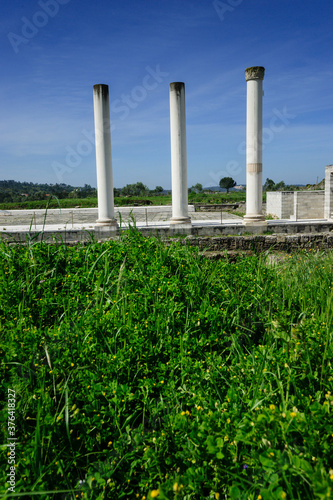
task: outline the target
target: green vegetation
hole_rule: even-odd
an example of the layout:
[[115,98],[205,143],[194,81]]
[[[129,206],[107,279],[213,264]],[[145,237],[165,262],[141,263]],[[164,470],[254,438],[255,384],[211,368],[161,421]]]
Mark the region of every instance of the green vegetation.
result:
[[52,197],[47,199],[20,202],[12,202],[0,203],[0,210],[33,210],[51,208],[49,209],[58,208],[76,208],[74,207],[86,208],[97,207],[97,197],[93,198],[72,199],[74,198],[59,199],[55,197]]
[[[36,201],[31,201],[8,203],[0,203],[0,210],[13,210],[17,209],[26,210],[53,208],[76,208],[74,207],[84,208],[97,207],[97,198],[84,198],[78,199],[68,198],[59,200],[53,196],[51,199]],[[205,193],[198,193],[192,192],[188,195],[189,203],[205,203],[218,204],[220,203],[245,201],[245,192],[231,192],[228,194],[219,192]],[[115,206],[124,206],[140,204],[157,205],[171,205],[172,201],[171,195],[157,195],[153,196],[141,197],[136,196],[120,197],[114,197]]]
[[[9,468],[7,454],[8,422],[14,422],[19,445],[16,449],[16,493],[22,493],[24,498],[63,499],[223,499],[324,499],[332,497],[333,400],[332,387],[332,253],[298,253],[274,267],[258,256],[241,257],[234,263],[223,261],[211,262],[195,250],[174,242],[167,246],[155,238],[145,238],[133,228],[114,241],[69,247],[63,244],[29,243],[23,246],[0,243],[1,263],[0,271],[1,379],[2,407],[0,422],[4,437],[0,459],[0,487],[5,499]],[[8,389],[15,391],[16,409],[14,418],[7,408]]]
[[296,191],[301,190],[300,186],[290,185],[286,185],[284,181],[279,181],[281,182],[276,183],[272,180],[268,178],[267,178],[263,187],[263,192],[270,191]]
[[89,185],[85,184],[84,187],[74,187],[63,183],[59,184],[41,184],[29,182],[20,182],[12,180],[2,180],[0,183],[0,203],[20,203],[26,201],[37,201],[46,200],[50,197],[56,197],[60,199],[67,198],[85,198],[97,195],[97,191]]
[[[23,210],[30,209],[62,208],[73,208],[77,207],[82,208],[90,208],[98,206],[97,198],[72,199],[63,199],[59,200],[56,198],[52,198],[48,200],[17,203],[0,203],[0,210],[10,210],[19,209]],[[143,202],[154,205],[164,205],[171,204],[171,196],[165,195],[161,196],[140,198],[142,197],[114,197],[115,206],[124,206],[140,204]]]
[[203,187],[201,183],[197,183],[194,185],[190,187],[188,191],[189,193],[193,191],[196,193],[201,192],[203,191]]
[[158,194],[155,196],[148,196],[143,198],[138,196],[134,197],[135,196],[127,197],[115,197],[115,206],[124,206],[128,205],[132,206],[137,204],[158,205],[171,205],[172,199],[171,195],[164,195]]
[[237,192],[236,191],[227,193],[223,192],[214,191],[209,193],[199,193],[191,192],[188,196],[189,203],[221,204],[222,203],[234,203],[246,200],[246,195],[245,191]]
[[264,195],[266,191],[293,191],[316,190],[321,190],[325,189],[325,179],[324,179],[318,183],[318,177],[316,184],[307,184],[306,186],[292,185],[286,185],[284,181],[279,181],[281,182],[276,183],[271,179],[267,178],[263,187]]
[[[50,208],[73,208],[77,207],[82,208],[86,208],[97,207],[97,190],[86,184],[83,188],[75,188],[71,186],[63,184],[57,184],[53,185],[11,181],[0,181],[0,210],[13,210],[18,209],[25,210],[27,209],[32,210]],[[154,190],[151,190],[141,182],[133,184],[128,184],[120,189],[114,187],[114,201],[116,206],[141,205],[171,205],[172,201],[172,196],[164,191],[162,186],[156,186]],[[189,189],[189,203],[211,203],[215,204],[227,202],[245,201],[245,192],[232,192],[228,194],[216,191],[208,192],[203,192],[201,183],[198,183]]]
[[[50,198],[65,199],[69,199],[73,200],[69,206],[74,206],[79,202],[81,204],[82,200],[88,198],[92,198],[96,199],[97,195],[97,190],[86,184],[82,187],[75,187],[64,184],[40,184],[29,182],[18,182],[13,180],[5,181],[0,181],[0,204],[6,204],[15,203],[15,206],[24,207],[27,202],[29,209],[31,202],[41,202],[45,204]],[[158,186],[152,191],[140,181],[134,184],[128,184],[124,187],[120,189],[114,187],[114,196],[117,197],[142,197],[160,195],[164,191],[162,187]]]

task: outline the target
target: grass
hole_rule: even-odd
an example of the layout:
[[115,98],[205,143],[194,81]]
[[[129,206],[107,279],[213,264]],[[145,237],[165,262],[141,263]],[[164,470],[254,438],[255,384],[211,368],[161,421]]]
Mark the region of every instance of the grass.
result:
[[[241,257],[234,263],[223,261],[211,262],[195,250],[175,242],[168,246],[154,238],[145,238],[133,228],[115,241],[69,247],[63,244],[32,243],[23,246],[1,243],[0,290],[1,390],[4,402],[0,418],[4,438],[0,458],[0,494],[8,499],[8,422],[14,422],[19,444],[16,448],[16,493],[24,498],[63,499],[256,499],[324,499],[332,497],[333,402],[332,385],[332,253],[296,253],[277,265],[269,265],[264,256]],[[8,389],[16,392],[15,421],[7,404]]]
[[[239,201],[245,201],[245,193],[230,192],[229,194],[223,193],[212,193],[208,194],[204,193],[191,193],[189,196],[189,203],[208,203],[215,204],[228,202],[233,203]],[[56,197],[52,197],[51,199],[38,201],[30,201],[11,203],[0,203],[0,210],[14,210],[16,209],[27,210],[51,208],[59,208],[59,204]],[[144,200],[149,200],[154,205],[172,205],[172,199],[171,195],[159,195],[161,196],[123,197],[115,197],[114,200],[115,206],[124,206],[133,205],[138,202]],[[61,208],[73,208],[77,207],[84,208],[89,208],[98,207],[97,198],[84,198],[78,199],[69,198],[60,200]]]
[[[27,210],[51,208],[59,208],[59,203],[61,204],[61,208],[93,208],[98,206],[97,198],[66,199],[62,199],[58,201],[56,197],[50,198],[52,199],[37,201],[29,201],[17,203],[0,203],[0,210],[14,210],[16,209]],[[140,197],[115,197],[114,200],[115,206],[124,206],[133,205],[141,200],[150,200],[153,205],[164,205],[171,204],[171,196],[164,195],[166,196]]]
[[226,192],[199,193],[195,193],[193,192],[188,195],[189,203],[198,203],[213,204],[230,203],[234,203],[246,200],[246,195],[245,191],[241,192],[234,192],[232,191],[227,194]]
[[28,201],[16,203],[15,202],[7,203],[0,203],[0,210],[14,210],[18,209],[23,210],[30,210],[45,209],[47,208],[52,209],[59,208],[60,204],[62,209],[69,208],[74,208],[77,206],[81,208],[88,208],[97,207],[97,198],[70,199],[62,199],[58,200],[55,196],[51,198],[46,200],[34,201]]

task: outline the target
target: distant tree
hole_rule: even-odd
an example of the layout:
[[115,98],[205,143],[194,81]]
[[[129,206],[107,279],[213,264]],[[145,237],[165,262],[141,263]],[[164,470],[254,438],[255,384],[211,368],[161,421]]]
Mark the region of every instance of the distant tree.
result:
[[156,196],[162,194],[164,190],[162,186],[156,186],[153,190],[149,190],[148,195],[151,196]]
[[279,183],[275,184],[274,189],[274,190],[279,191],[283,190],[287,187],[286,186],[284,181],[280,181]]
[[[71,192],[76,189],[80,190],[96,191],[88,185],[83,188],[73,188],[75,187],[63,183],[57,184],[41,184],[29,182],[22,182],[10,180],[8,181],[0,181],[0,202],[21,202],[27,199],[30,200],[37,200],[50,199],[53,195],[59,199],[67,198],[68,196],[72,197],[75,195]],[[79,197],[79,193],[77,193],[77,197]]]
[[266,191],[274,191],[275,185],[274,181],[268,178],[267,178],[263,187],[263,190]]
[[204,189],[203,188],[202,184],[198,183],[193,186],[194,190],[198,191],[196,192],[200,192]]
[[77,187],[76,189],[72,189],[74,190],[72,191],[68,194],[68,198],[72,199],[76,199],[79,198],[79,195]]
[[146,186],[141,182],[138,182],[134,184],[128,184],[124,187],[122,188],[121,192],[122,196],[147,196],[149,192],[149,188]]
[[122,188],[121,191],[121,195],[124,196],[133,196],[134,194],[133,184],[128,184]]
[[36,191],[33,195],[29,196],[30,201],[31,200],[38,201],[46,199],[46,193],[42,192],[44,191],[38,190],[40,191]]
[[89,185],[87,184],[86,184],[81,188],[79,188],[79,197],[81,198],[96,197],[97,195],[97,190]]
[[232,187],[236,186],[236,181],[234,181],[234,179],[230,177],[225,177],[220,180],[219,185],[222,189],[223,188],[227,190],[227,193],[229,193],[229,189],[234,188]]

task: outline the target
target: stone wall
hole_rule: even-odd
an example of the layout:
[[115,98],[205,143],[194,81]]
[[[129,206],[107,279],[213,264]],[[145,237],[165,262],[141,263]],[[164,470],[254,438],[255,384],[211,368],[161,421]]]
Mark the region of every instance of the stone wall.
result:
[[[273,221],[268,221],[267,226],[245,226],[239,223],[233,224],[214,224],[194,225],[189,228],[183,228],[166,226],[157,228],[153,226],[138,228],[141,233],[147,237],[154,236],[164,238],[178,238],[181,234],[185,239],[188,234],[197,239],[208,237],[213,239],[220,238],[224,241],[236,241],[228,244],[239,245],[238,241],[242,241],[240,237],[244,238],[248,235],[262,235],[271,242],[278,241],[287,241],[282,238],[296,235],[299,237],[310,234],[320,240],[325,237],[327,232],[333,239],[333,221],[325,220],[327,221],[297,221],[293,222]],[[61,230],[51,229],[43,231],[33,230],[27,231],[21,230],[10,233],[6,231],[0,232],[0,240],[12,243],[26,243],[39,241],[43,241],[49,243],[68,243],[98,241],[104,241],[118,238],[126,229],[111,230],[110,228],[93,228],[91,229],[75,229]],[[253,241],[247,239],[243,241]],[[263,241],[259,239],[254,241]]]
[[294,202],[293,213],[290,217],[291,220],[310,219],[324,219],[324,212],[325,190],[319,191],[294,191]]
[[325,167],[325,190],[286,192],[288,191],[270,192],[266,192],[267,208],[266,213],[277,217],[280,219],[289,219],[293,220],[308,219],[320,219],[333,220],[333,165],[329,165]]
[[325,219],[332,220],[333,218],[333,165],[330,165],[325,167],[325,200],[324,215]]
[[293,192],[289,191],[271,192],[267,192],[266,195],[267,205],[266,212],[283,220],[288,219],[292,220],[309,219],[324,219],[325,194],[325,190],[320,190],[316,191],[297,191]]
[[293,213],[294,209],[294,192],[290,191],[278,191],[274,192],[266,192],[266,211],[267,215],[272,215],[277,217],[280,219],[289,219]]
[[317,234],[300,234],[288,235],[284,234],[274,235],[231,236],[217,237],[199,237],[189,236],[184,239],[176,239],[183,244],[198,247],[200,251],[216,252],[225,250],[230,251],[265,251],[269,250],[280,251],[290,251],[304,249],[320,249],[324,250],[333,248],[333,233]]

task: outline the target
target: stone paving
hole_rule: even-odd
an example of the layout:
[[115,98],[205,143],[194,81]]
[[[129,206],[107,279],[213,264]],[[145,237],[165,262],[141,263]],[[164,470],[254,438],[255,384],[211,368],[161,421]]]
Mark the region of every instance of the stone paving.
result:
[[[67,229],[80,227],[93,228],[98,217],[98,208],[74,208],[72,209],[50,209],[46,212],[45,210],[22,210],[0,211],[0,231],[7,231],[22,228],[41,229],[48,226],[59,226],[59,229],[66,225]],[[140,226],[168,225],[172,214],[172,206],[151,206],[149,207],[115,207],[115,216],[118,222],[126,225],[134,220]],[[189,205],[189,214],[193,223],[197,222],[212,223],[217,224],[221,223],[221,212],[195,212],[193,206]],[[241,222],[242,218],[226,212],[222,212],[222,223]]]

